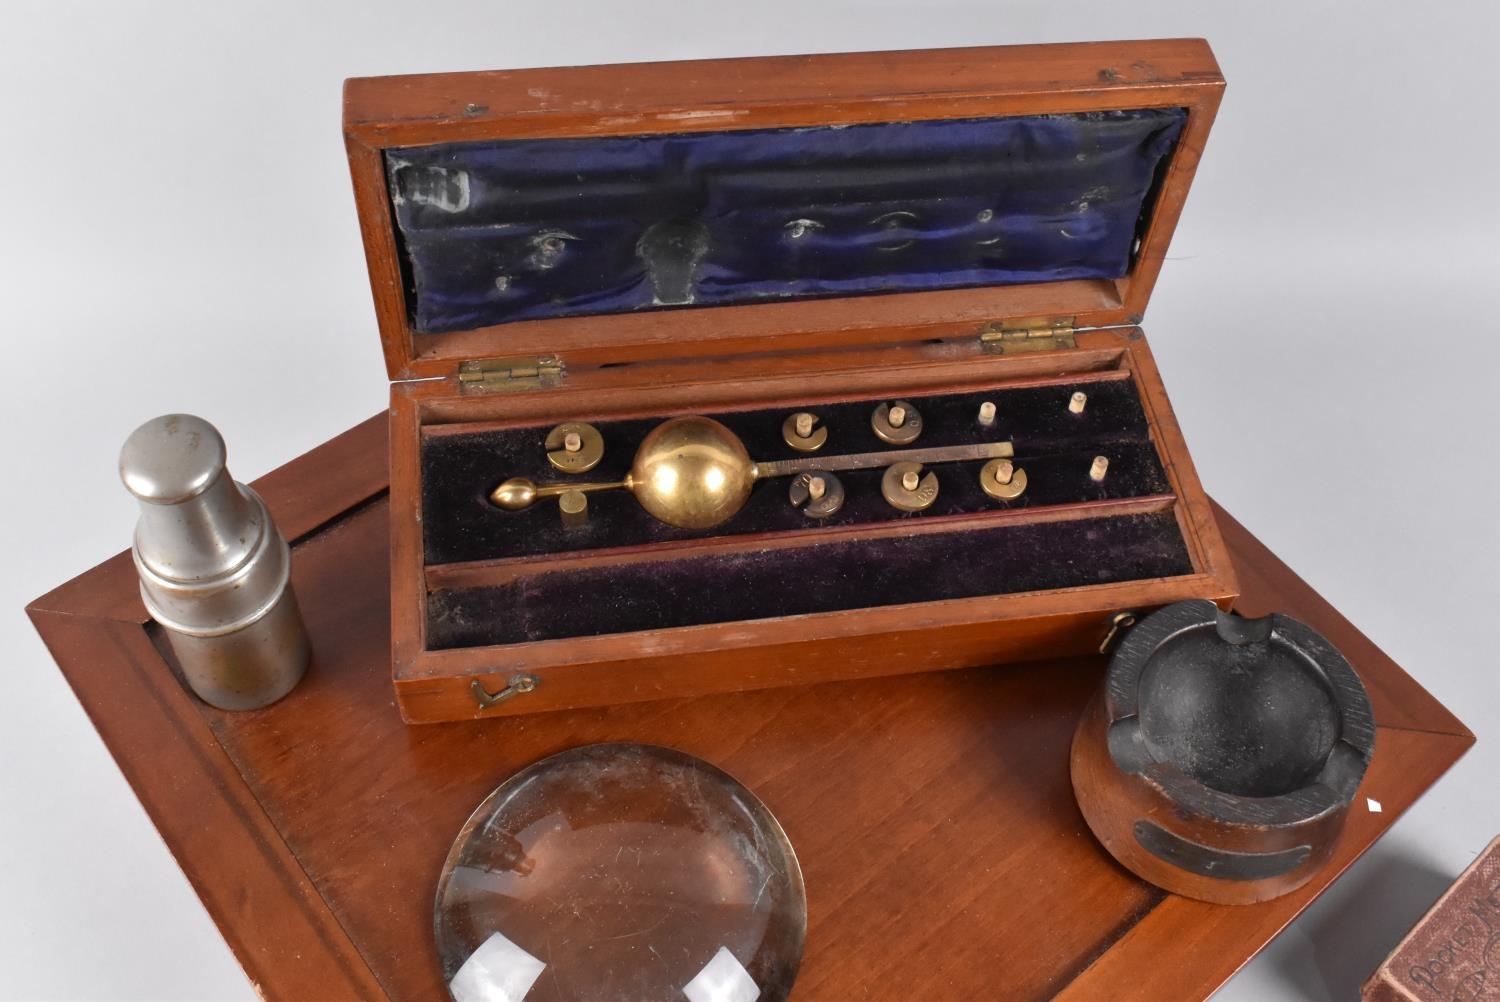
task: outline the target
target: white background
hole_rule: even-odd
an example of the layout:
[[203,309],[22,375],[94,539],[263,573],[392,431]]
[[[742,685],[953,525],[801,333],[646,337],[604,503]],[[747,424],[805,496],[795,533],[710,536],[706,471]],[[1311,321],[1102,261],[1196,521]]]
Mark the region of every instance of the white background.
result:
[[842,50],[1195,35],[1212,40],[1231,85],[1145,323],[1203,479],[1213,494],[1480,735],[1479,745],[1336,887],[1221,993],[1221,999],[1347,999],[1407,926],[1500,828],[1500,684],[1496,680],[1497,324],[1493,321],[1500,231],[1493,61],[1500,7],[1492,2],[1061,2],[679,3],[395,3],[368,0],[355,4],[4,4],[0,28],[0,326],[9,376],[1,399],[0,645],[0,995],[4,999],[252,999],[250,987],[20,611],[24,603],[127,545],[136,515],[113,469],[119,443],[141,420],[172,409],[204,414],[224,431],[236,477],[250,480],[385,407],[386,386],[340,136],[340,81],[352,75]]

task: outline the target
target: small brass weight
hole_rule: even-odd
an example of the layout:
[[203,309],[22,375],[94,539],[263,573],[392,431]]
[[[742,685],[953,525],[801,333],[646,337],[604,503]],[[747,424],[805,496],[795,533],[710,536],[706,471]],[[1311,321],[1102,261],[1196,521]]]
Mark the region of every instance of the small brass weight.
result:
[[829,432],[826,426],[820,426],[818,416],[809,412],[797,412],[787,417],[782,428],[783,438],[787,445],[798,452],[816,452],[826,444]]
[[897,401],[893,403],[881,403],[872,414],[871,426],[876,436],[886,442],[898,445],[906,445],[912,443],[920,436],[922,429],[922,417],[911,404],[905,401]]
[[908,512],[922,511],[932,506],[939,494],[939,482],[936,473],[929,471],[923,477],[921,462],[903,461],[892,464],[886,471],[882,479],[882,493],[887,502],[898,510]]
[[587,511],[588,503],[587,496],[583,493],[575,490],[565,492],[559,495],[559,508],[563,527],[569,529],[583,528],[587,525],[588,517]]
[[1022,495],[1027,485],[1027,476],[1024,470],[1016,467],[1010,459],[994,459],[985,464],[980,473],[980,486],[989,497],[999,500],[1012,500]]
[[556,469],[564,472],[577,473],[587,472],[597,466],[603,457],[603,442],[601,434],[593,425],[581,422],[569,422],[557,426],[549,432],[544,442],[549,463]]
[[844,489],[839,479],[823,470],[800,472],[793,479],[789,488],[789,500],[793,507],[800,508],[806,517],[814,519],[827,518],[841,510],[845,499]]
[[686,529],[709,529],[724,523],[744,507],[755,481],[813,471],[824,472],[879,468],[902,462],[922,464],[1011,457],[1014,453],[1012,442],[999,442],[762,462],[752,460],[740,439],[720,422],[702,416],[685,416],[666,420],[643,439],[627,477],[614,482],[538,484],[524,477],[505,480],[490,493],[491,502],[512,512],[527,508],[537,500],[575,491],[582,493],[619,489],[630,491],[649,514],[668,525]]

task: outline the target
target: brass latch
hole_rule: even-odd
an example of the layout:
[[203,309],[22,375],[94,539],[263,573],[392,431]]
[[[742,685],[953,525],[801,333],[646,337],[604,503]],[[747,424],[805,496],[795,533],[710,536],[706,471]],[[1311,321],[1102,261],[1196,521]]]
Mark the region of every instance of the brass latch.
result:
[[489,692],[481,680],[476,678],[471,681],[470,689],[480,710],[487,710],[520,695],[534,691],[539,683],[538,677],[530,674],[522,673],[511,677],[506,687],[494,693]]
[[485,359],[466,361],[460,364],[458,378],[464,389],[478,391],[550,388],[560,383],[565,373],[564,363],[557,355]]
[[1111,618],[1108,631],[1097,650],[1099,654],[1108,654],[1120,633],[1135,625],[1138,617],[1134,611],[1127,610],[1117,613]]
[[997,322],[986,325],[980,332],[979,339],[987,352],[1005,354],[1070,349],[1075,347],[1075,318],[1069,317],[1011,323]]

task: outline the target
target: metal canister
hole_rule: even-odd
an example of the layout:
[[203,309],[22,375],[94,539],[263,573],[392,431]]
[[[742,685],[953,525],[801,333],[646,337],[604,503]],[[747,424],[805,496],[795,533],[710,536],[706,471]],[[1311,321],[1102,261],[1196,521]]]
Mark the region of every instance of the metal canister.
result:
[[310,658],[310,646],[290,580],[291,553],[258,494],[228,475],[224,439],[209,422],[188,414],[168,414],[146,422],[126,439],[118,466],[125,485],[141,504],[132,552],[141,583],[141,595],[152,618],[163,627],[188,685],[203,701],[226,710],[249,710],[269,705],[287,694],[301,678]]

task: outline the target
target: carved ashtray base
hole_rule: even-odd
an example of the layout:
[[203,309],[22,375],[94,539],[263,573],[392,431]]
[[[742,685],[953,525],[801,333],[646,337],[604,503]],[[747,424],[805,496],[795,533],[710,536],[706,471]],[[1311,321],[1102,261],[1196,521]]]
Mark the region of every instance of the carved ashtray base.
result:
[[1102,690],[1090,702],[1075,734],[1071,755],[1073,787],[1083,815],[1097,838],[1120,863],[1145,880],[1172,892],[1217,903],[1245,904],[1277,897],[1303,885],[1328,858],[1373,752],[1375,728],[1368,695],[1347,660],[1312,628],[1279,614],[1253,620],[1222,612],[1210,601],[1185,601],[1165,607],[1130,630],[1112,658]]

